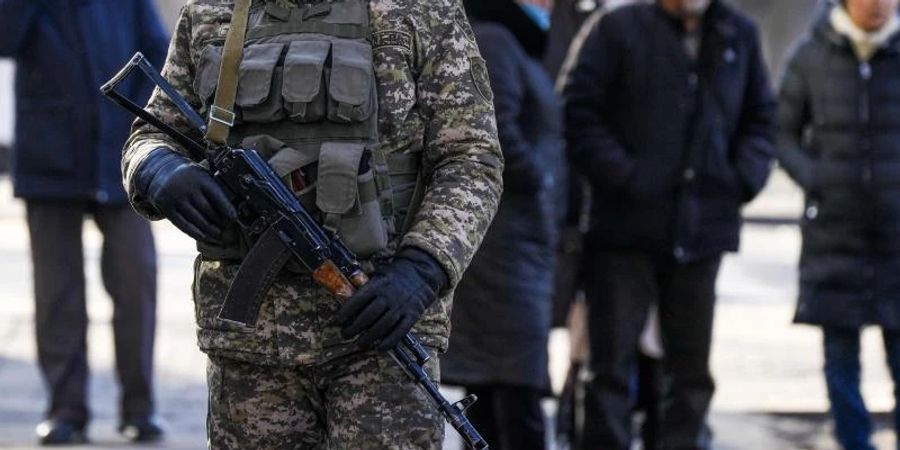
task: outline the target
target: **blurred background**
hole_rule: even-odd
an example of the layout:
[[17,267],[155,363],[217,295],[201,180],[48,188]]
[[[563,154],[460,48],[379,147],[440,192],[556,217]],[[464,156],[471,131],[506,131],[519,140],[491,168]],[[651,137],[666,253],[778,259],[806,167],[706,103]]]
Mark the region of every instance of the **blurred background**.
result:
[[[821,373],[821,331],[791,325],[796,295],[796,264],[799,251],[799,231],[794,221],[799,217],[802,203],[801,192],[781,173],[777,173],[762,196],[746,209],[742,252],[727,257],[719,283],[719,304],[712,361],[718,384],[712,421],[716,432],[716,449],[778,450],[799,449],[835,449],[827,419],[827,397]],[[160,258],[159,326],[156,351],[159,412],[170,433],[160,448],[194,449],[205,448],[204,423],[206,411],[204,357],[196,348],[189,288],[194,249],[192,241],[166,223],[155,223],[154,227]],[[13,199],[8,178],[0,177],[0,393],[0,449],[31,449],[33,425],[41,419],[44,398],[34,357],[32,292],[27,237],[22,204]],[[90,324],[90,359],[92,366],[93,439],[105,449],[125,444],[113,431],[115,421],[116,385],[113,374],[112,341],[109,324],[112,308],[101,285],[97,264],[101,234],[90,224],[85,229]],[[766,57],[773,80],[778,78],[782,59],[791,42],[807,29],[817,0],[735,0],[731,1],[753,16],[762,28]],[[876,413],[880,430],[875,439],[880,449],[894,449],[894,438],[886,430],[888,413],[893,406],[890,378],[884,366],[884,354],[877,335],[866,332],[863,356],[865,395],[870,408]],[[0,58],[0,167],[5,167],[12,131],[12,64]],[[568,364],[568,343],[564,331],[557,331],[551,338],[551,372],[556,388],[562,383]],[[159,10],[170,30],[183,0],[157,0]],[[549,401],[546,408],[552,413],[555,405]],[[459,448],[452,441],[446,448]]]

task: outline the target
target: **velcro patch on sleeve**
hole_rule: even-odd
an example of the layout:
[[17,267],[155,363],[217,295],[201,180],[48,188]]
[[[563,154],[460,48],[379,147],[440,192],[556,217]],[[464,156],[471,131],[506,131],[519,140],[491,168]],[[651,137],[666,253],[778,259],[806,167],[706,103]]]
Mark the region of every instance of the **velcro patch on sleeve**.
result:
[[377,49],[383,47],[398,47],[412,53],[413,38],[408,33],[395,30],[382,30],[374,33],[373,40],[373,47]]

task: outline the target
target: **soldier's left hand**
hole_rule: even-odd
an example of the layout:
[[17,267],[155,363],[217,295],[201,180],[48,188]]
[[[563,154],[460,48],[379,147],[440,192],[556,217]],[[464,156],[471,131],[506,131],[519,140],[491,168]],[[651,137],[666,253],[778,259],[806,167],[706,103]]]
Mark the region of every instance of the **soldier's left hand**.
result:
[[334,322],[342,328],[342,335],[346,340],[358,335],[357,344],[363,348],[376,348],[382,352],[395,347],[437,298],[440,292],[448,283],[447,277],[443,270],[431,256],[420,250],[413,248],[405,248],[398,253],[390,264],[378,269],[370,282],[365,285],[344,304]]

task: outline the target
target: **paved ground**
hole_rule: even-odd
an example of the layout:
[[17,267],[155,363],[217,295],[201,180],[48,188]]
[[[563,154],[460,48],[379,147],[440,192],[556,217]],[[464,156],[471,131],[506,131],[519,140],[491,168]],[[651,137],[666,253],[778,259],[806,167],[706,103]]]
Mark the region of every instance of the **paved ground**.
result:
[[[719,288],[721,300],[717,321],[714,366],[719,385],[712,421],[717,433],[717,450],[834,450],[824,415],[826,403],[820,372],[820,334],[814,329],[790,325],[795,287],[795,263],[799,241],[795,227],[747,227],[742,254],[727,258]],[[0,180],[0,391],[0,449],[33,449],[33,425],[40,420],[43,406],[42,384],[35,368],[28,241],[20,204],[10,199],[8,182]],[[156,224],[160,261],[159,328],[156,357],[158,370],[159,410],[170,434],[166,443],[153,448],[194,450],[206,447],[203,429],[205,407],[204,359],[194,345],[192,306],[188,296],[193,244],[167,225]],[[99,282],[97,262],[100,237],[92,225],[85,232],[88,272],[90,327],[90,360],[94,375],[91,388],[91,400],[95,419],[90,430],[94,443],[89,448],[129,448],[114,432],[117,391],[111,369],[110,303]],[[865,336],[865,395],[873,410],[883,413],[892,409],[891,389],[877,334],[870,332]],[[750,208],[753,214],[795,214],[799,199],[783,180],[776,181],[764,201]],[[566,357],[565,336],[557,335],[552,346],[554,375],[563,372]],[[892,433],[882,429],[877,438],[880,450],[894,449]]]

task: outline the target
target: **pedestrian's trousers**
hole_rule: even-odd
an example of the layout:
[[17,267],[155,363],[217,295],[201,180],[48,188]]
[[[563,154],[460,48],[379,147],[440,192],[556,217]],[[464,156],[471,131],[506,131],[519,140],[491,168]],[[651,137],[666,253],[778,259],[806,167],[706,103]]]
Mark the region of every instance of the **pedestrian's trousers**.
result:
[[709,405],[714,391],[714,385],[709,366],[715,298],[715,284],[721,260],[720,256],[689,263],[679,263],[672,259],[638,251],[607,251],[593,256],[587,288],[591,353],[590,367],[591,377],[586,387],[584,411],[583,449],[628,450],[633,436],[631,414],[636,400],[631,389],[638,362],[638,343],[652,303],[658,304],[662,340],[665,353],[663,376],[667,379],[657,445],[664,450],[704,450],[709,449],[711,438],[706,422]]
[[36,331],[39,365],[49,392],[47,417],[85,424],[89,418],[87,399],[88,369],[86,339],[88,322],[86,303],[82,228],[85,216],[92,216],[103,236],[100,264],[103,283],[114,304],[113,324],[117,376],[121,384],[120,413],[122,420],[137,420],[153,414],[152,365],[156,299],[156,255],[149,223],[134,212],[128,205],[106,206],[88,202],[27,200],[26,207],[31,244],[36,308]]
[[467,394],[475,394],[479,401],[466,412],[472,423],[481,433],[493,450],[544,450],[546,446],[545,418],[541,406],[542,390],[534,387],[499,384],[465,386]]
[[[824,331],[825,376],[831,407],[831,414],[835,422],[835,436],[845,450],[875,450],[870,441],[873,428],[869,414],[860,391],[861,376],[860,353],[860,329],[845,329],[826,327]],[[882,330],[887,362],[894,381],[894,395],[896,404],[900,405],[900,389],[897,384],[900,380],[900,332],[886,330]],[[900,417],[895,410],[894,419],[895,430],[900,431]]]

